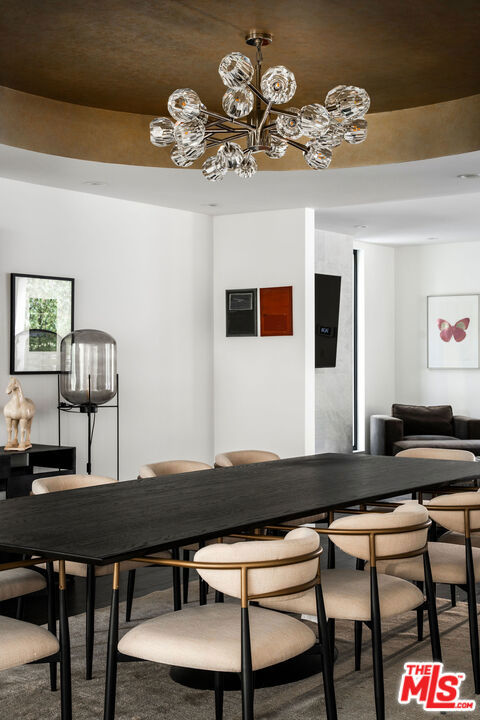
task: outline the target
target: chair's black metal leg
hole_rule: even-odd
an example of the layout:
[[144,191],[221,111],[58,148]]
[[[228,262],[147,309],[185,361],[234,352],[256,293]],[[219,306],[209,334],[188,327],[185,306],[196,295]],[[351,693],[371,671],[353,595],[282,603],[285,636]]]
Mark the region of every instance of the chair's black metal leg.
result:
[[334,684],[333,661],[333,650],[330,646],[328,628],[323,595],[320,584],[315,586],[316,600],[317,617],[319,640],[321,644],[322,660],[322,669],[326,709],[328,720],[337,720],[337,711]]
[[[363,623],[362,621],[354,621],[354,634],[355,656],[355,671],[360,671],[361,667],[362,639]],[[365,561],[357,557],[356,564],[356,570],[363,571],[365,566]]]
[[[183,603],[186,604],[188,603],[189,579],[189,568],[185,566],[182,570],[183,594]],[[183,560],[188,562],[190,558],[190,554],[189,550],[183,549]]]
[[423,556],[424,568],[425,586],[427,606],[432,654],[432,659],[436,662],[442,662],[442,657],[437,612],[435,587],[433,582],[430,561],[428,552],[425,552]]
[[[423,615],[424,613],[423,608],[418,608],[416,612],[417,614],[417,638],[419,642],[423,641]],[[419,589],[423,592],[423,585],[424,585],[423,581],[417,581],[416,584]]]
[[131,620],[131,616],[133,601],[135,585],[136,575],[136,571],[137,570],[133,569],[128,572],[127,588],[126,609],[125,618],[127,623]]
[[96,588],[95,565],[88,565],[87,572],[86,599],[86,680],[92,679],[94,640],[95,606],[95,594]]
[[450,586],[450,591],[451,603],[452,607],[456,607],[456,585],[452,584]]
[[[199,605],[207,605],[207,594],[208,590],[207,583],[199,576]],[[205,545],[205,541],[199,541],[199,548],[203,548]]]
[[[47,581],[47,606],[48,628],[50,632],[56,636],[57,635],[56,620],[55,593],[55,589],[53,563],[50,561],[46,563]],[[52,661],[49,665],[50,675],[50,687],[51,691],[57,691],[57,663]]]
[[59,631],[60,653],[61,660],[60,667],[61,691],[61,720],[72,720],[71,675],[70,642],[69,634],[68,615],[66,601],[66,582],[64,568],[64,562],[60,561],[59,586]]
[[[173,601],[174,611],[181,610],[181,596],[180,567],[173,567]],[[179,551],[177,547],[172,550],[172,556],[174,560],[179,560]]]
[[328,538],[327,564],[328,569],[334,569],[335,567],[335,546],[333,542]]
[[355,671],[360,671],[361,667],[362,638],[363,622],[361,621],[355,621],[354,624],[355,653]]
[[16,618],[17,620],[21,620],[23,619],[24,609],[24,600],[23,596],[20,596],[17,600],[16,614]]
[[215,591],[215,603],[223,603],[224,601],[224,595],[223,593],[219,591]]
[[469,618],[470,640],[471,652],[475,691],[476,695],[480,693],[480,656],[478,628],[477,605],[475,587],[475,578],[472,551],[471,539],[466,536],[465,541],[466,565],[468,606]]
[[332,663],[334,659],[335,637],[335,619],[329,618],[327,624],[327,629],[329,637],[329,644],[331,655]]
[[110,616],[109,631],[107,647],[106,681],[105,686],[104,715],[104,720],[114,720],[115,712],[116,689],[118,656],[117,652],[118,638],[119,614],[118,571],[114,571],[114,579],[112,592]]
[[223,673],[219,672],[214,672],[214,678],[215,700],[215,720],[223,720],[223,710],[224,688],[224,678]]
[[254,693],[253,676],[251,655],[250,634],[249,619],[248,608],[241,608],[241,661],[242,665],[241,674],[242,706],[242,720],[254,720]]
[[385,720],[385,709],[384,688],[383,665],[380,608],[376,567],[370,567],[371,614],[372,641],[375,698],[376,716],[377,720]]

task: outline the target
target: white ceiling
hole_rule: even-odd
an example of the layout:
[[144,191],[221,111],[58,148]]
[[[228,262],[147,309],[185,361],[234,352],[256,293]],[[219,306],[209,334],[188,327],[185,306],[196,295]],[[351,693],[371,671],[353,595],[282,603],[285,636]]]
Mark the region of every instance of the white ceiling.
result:
[[[117,165],[71,159],[0,145],[0,176],[16,180],[135,201],[211,214],[226,214],[296,207],[312,207],[316,209],[316,223],[318,227],[354,235],[365,241],[392,244],[422,244],[428,242],[456,242],[480,239],[480,178],[473,180],[460,180],[456,175],[480,172],[480,151],[466,154],[409,163],[320,171],[261,172],[248,181],[230,173],[221,183],[211,184],[203,178],[200,171]],[[353,228],[359,224],[369,226],[365,229]],[[84,184],[92,181],[103,183],[99,185]]]

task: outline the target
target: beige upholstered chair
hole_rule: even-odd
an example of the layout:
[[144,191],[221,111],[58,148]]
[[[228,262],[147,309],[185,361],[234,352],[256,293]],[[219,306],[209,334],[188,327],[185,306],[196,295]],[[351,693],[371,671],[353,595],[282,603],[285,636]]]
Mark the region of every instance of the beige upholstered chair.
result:
[[[424,606],[424,594],[413,583],[384,575],[377,575],[377,567],[383,557],[400,557],[405,554],[411,554],[429,569],[429,564],[426,546],[429,523],[426,508],[417,503],[398,507],[393,512],[356,514],[343,517],[332,522],[327,530],[317,528],[316,533],[327,533],[330,540],[343,551],[357,559],[357,569],[328,569],[322,571],[322,586],[326,613],[331,631],[330,646],[334,644],[334,619],[355,620],[356,640],[361,643],[362,623],[367,623],[372,632],[376,717],[381,720],[385,717],[381,621]],[[271,598],[260,600],[262,606],[284,612],[310,616],[315,614],[315,597],[311,590],[291,598]],[[441,655],[432,578],[427,583],[427,602],[431,632],[433,660],[441,661]],[[361,569],[367,560],[370,564],[367,570]],[[358,654],[355,659],[358,670],[360,658]]]
[[[96,578],[112,574],[113,565],[95,566],[75,562],[65,561],[66,574],[86,579],[86,679],[92,679],[94,637],[95,603],[96,585]],[[101,485],[117,483],[114,479],[100,476],[78,475],[63,475],[37,479],[32,484],[32,494],[36,495],[54,492],[90,488]],[[139,568],[143,564],[130,561],[126,561],[120,564],[120,571],[125,572]],[[153,556],[167,558],[171,557],[171,553],[163,552]],[[173,596],[179,598],[179,586]],[[54,565],[54,570],[58,573],[58,561]],[[175,609],[179,609],[179,601],[177,601]]]
[[168,461],[160,462],[144,465],[140,468],[139,474],[139,478],[160,477],[160,476],[212,469],[212,467],[205,463],[197,461],[183,460],[178,460],[174,461]]
[[[424,448],[412,448],[400,452],[394,457],[405,457],[429,459],[465,461],[476,462],[476,457],[472,452],[463,450],[436,448]],[[441,536],[441,542],[449,542],[457,544],[464,544],[464,536],[460,533],[455,533],[446,533]],[[451,583],[450,590],[452,607],[456,606],[456,585]],[[480,535],[476,536],[472,535],[472,545],[476,547],[480,547]],[[419,640],[423,638],[423,622],[421,622],[419,617]],[[423,504],[428,505],[430,501],[422,499]]]
[[[429,515],[435,522],[453,533],[456,540],[459,534],[465,538],[463,545],[453,542],[443,542],[444,535],[440,537],[439,541],[428,544],[433,583],[443,583],[461,587],[467,591],[469,614],[471,654],[475,687],[475,692],[480,694],[480,659],[478,635],[478,626],[475,584],[480,578],[480,549],[472,546],[472,533],[480,533],[480,494],[476,492],[461,492],[434,497],[427,506]],[[378,562],[378,571],[385,574],[406,579],[420,583],[424,581],[423,567],[416,558]]]
[[[64,639],[61,647],[56,635],[56,628],[53,593],[53,587],[49,593],[48,629],[10,617],[0,616],[0,671],[31,663],[50,663],[51,690],[56,690],[56,668],[59,661],[61,668],[61,720],[71,720],[70,669],[70,659],[69,642]],[[0,601],[37,591],[45,587],[46,583],[43,576],[24,566],[37,564],[42,561],[27,560],[18,562],[17,566],[11,567],[13,563],[8,563],[8,569],[4,569],[6,565],[0,565]],[[21,708],[21,697],[18,702]]]
[[281,459],[278,455],[272,452],[255,450],[245,450],[241,451],[234,451],[217,454],[215,458],[215,468],[223,468],[241,465],[273,461]]
[[[166,461],[149,464],[141,466],[138,478],[160,477],[169,475],[206,470],[213,470],[212,466],[202,462],[190,460],[177,460],[173,461]],[[129,571],[128,582],[126,612],[126,620],[129,621],[131,616],[131,607],[135,582],[135,570]],[[183,567],[183,602],[188,604],[189,586],[189,567]],[[183,559],[188,561],[190,558],[190,553],[195,551],[199,548],[198,544],[192,544],[183,548]],[[203,605],[206,600],[206,588],[200,579],[199,591],[200,595],[200,600]]]
[[472,452],[464,450],[437,448],[423,448],[411,448],[399,452],[394,456],[398,458],[405,457],[431,459],[438,459],[464,461],[475,461],[475,456]]
[[[320,581],[319,562],[321,551],[318,535],[308,527],[292,530],[283,540],[238,542],[232,545],[217,543],[199,550],[194,557],[195,566],[205,581],[219,592],[241,600],[240,604],[232,602],[187,608],[177,613],[169,613],[140,624],[121,638],[117,648],[120,654],[164,664],[207,670],[215,674],[216,719],[221,720],[223,705],[223,673],[232,672],[241,673],[243,720],[253,720],[253,672],[276,664],[303,653],[316,643],[315,633],[301,621],[283,614],[257,607],[249,607],[249,602],[266,594],[285,595],[315,587],[317,602],[315,613],[318,618],[324,668],[324,683],[328,719],[336,720],[336,712],[331,659]],[[116,670],[115,663],[111,663],[107,682],[112,694],[107,693],[109,706],[114,708],[115,678]],[[117,653],[114,644],[110,653]]]

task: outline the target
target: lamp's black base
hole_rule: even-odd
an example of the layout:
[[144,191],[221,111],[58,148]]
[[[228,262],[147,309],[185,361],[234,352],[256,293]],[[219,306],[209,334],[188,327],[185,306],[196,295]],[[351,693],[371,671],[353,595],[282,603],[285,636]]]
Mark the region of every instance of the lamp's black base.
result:
[[[253,673],[255,688],[273,687],[305,679],[321,672],[322,668],[322,659],[317,645],[301,655],[279,664]],[[179,667],[171,667],[170,676],[175,682],[193,689],[214,690],[214,677],[213,672]],[[235,673],[224,673],[224,690],[229,691],[240,691],[240,675]],[[336,661],[338,654],[336,647],[333,655]]]

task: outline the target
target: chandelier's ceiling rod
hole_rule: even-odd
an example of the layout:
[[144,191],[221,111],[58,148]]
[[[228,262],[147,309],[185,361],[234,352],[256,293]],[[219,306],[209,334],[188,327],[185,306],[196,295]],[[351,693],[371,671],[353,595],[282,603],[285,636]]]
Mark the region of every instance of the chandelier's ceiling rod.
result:
[[[256,49],[255,65],[243,52],[232,52],[223,58],[218,71],[227,89],[221,101],[225,115],[207,109],[195,91],[188,88],[177,90],[168,98],[168,109],[176,124],[166,117],[157,118],[150,123],[150,139],[155,146],[163,147],[175,143],[171,151],[172,162],[181,167],[188,167],[208,149],[220,145],[216,153],[205,160],[202,167],[203,175],[210,181],[220,181],[230,169],[247,179],[256,173],[257,165],[254,155],[260,152],[273,159],[282,159],[289,145],[302,152],[308,165],[315,169],[325,169],[330,165],[332,150],[344,140],[354,145],[366,139],[367,125],[364,116],[369,108],[370,100],[365,90],[354,86],[339,85],[326,95],[325,106],[314,102],[299,109],[293,107],[280,107],[293,98],[297,85],[294,75],[289,69],[281,65],[270,68],[262,74],[263,55],[262,48],[272,42],[272,34],[253,30],[246,37],[246,44]],[[305,144],[298,141],[302,136],[308,138]],[[236,141],[245,142],[243,147]]]

